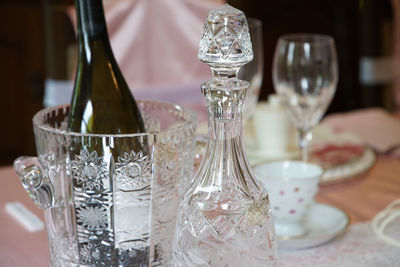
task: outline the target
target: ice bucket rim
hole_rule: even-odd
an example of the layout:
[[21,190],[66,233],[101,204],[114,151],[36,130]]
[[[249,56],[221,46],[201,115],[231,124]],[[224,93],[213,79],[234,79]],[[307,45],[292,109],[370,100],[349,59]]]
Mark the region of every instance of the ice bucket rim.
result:
[[32,117],[33,127],[49,132],[62,135],[76,136],[81,137],[119,137],[124,138],[145,136],[166,133],[172,133],[176,131],[179,131],[185,128],[191,128],[197,126],[197,114],[192,110],[183,106],[169,102],[164,101],[146,100],[136,100],[140,110],[140,105],[161,105],[169,107],[174,110],[183,112],[183,113],[187,114],[186,122],[182,125],[164,130],[160,131],[140,133],[128,134],[95,134],[74,132],[60,129],[52,127],[51,126],[42,124],[42,117],[46,114],[48,114],[52,111],[56,112],[60,110],[66,110],[71,104],[66,104],[49,107],[40,110]]

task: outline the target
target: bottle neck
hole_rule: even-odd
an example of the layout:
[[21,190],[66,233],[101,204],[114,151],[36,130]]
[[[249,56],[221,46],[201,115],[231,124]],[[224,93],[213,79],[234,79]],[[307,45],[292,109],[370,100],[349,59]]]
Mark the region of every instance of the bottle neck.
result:
[[102,0],[76,0],[77,20],[78,25],[77,29],[79,61],[81,63],[88,63],[93,62],[94,56],[102,55],[106,57],[101,60],[114,61],[113,55],[108,36]]
[[78,27],[78,37],[83,37],[86,39],[91,40],[104,39],[108,40],[107,30],[103,7],[102,0],[76,0],[77,21]]

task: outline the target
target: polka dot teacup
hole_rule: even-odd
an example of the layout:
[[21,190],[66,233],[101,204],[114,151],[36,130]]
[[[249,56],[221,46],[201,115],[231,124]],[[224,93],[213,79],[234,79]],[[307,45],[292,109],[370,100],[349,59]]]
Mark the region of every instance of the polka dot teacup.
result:
[[304,235],[307,231],[303,226],[303,220],[310,207],[314,202],[314,198],[318,190],[318,183],[323,171],[318,165],[299,161],[276,161],[257,165],[254,169],[257,179],[261,181],[267,190],[270,197],[272,214],[274,218],[275,229],[277,237],[291,237]]

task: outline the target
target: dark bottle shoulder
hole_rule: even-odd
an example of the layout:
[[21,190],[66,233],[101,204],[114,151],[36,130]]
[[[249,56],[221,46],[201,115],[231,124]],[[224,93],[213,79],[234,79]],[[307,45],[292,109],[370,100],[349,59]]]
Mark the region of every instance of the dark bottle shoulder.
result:
[[[115,72],[91,75],[81,72],[82,79],[78,78],[75,87],[71,110],[70,129],[81,132],[104,133],[136,133],[145,131],[142,118],[138,107],[133,97],[127,84],[123,78],[121,73]],[[82,123],[86,120],[91,123]],[[87,130],[87,125],[91,126]]]

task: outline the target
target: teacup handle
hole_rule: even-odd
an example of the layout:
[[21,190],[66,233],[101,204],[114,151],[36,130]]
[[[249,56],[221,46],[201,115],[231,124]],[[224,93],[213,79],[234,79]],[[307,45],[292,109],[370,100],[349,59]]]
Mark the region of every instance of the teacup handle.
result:
[[37,157],[33,157],[21,156],[14,161],[14,168],[18,175],[24,187],[28,194],[36,205],[40,208],[45,209],[54,206],[54,190],[50,180],[45,173],[42,165]]

